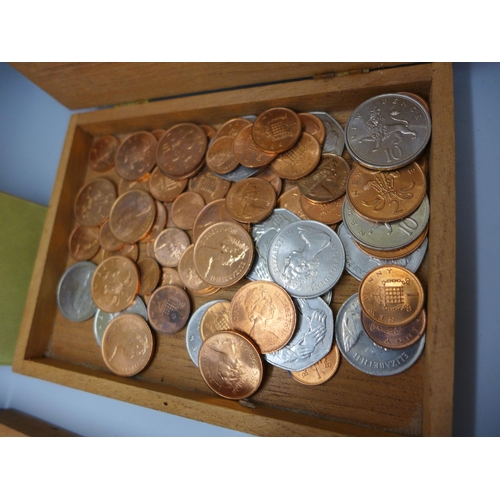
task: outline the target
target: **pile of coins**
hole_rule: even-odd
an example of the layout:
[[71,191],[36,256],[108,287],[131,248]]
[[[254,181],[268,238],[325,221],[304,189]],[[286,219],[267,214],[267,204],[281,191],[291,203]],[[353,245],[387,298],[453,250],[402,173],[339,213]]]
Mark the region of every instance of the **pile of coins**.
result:
[[[94,334],[108,369],[121,376],[133,376],[146,368],[153,358],[156,334],[175,334],[186,328],[186,348],[205,382],[218,395],[232,399],[248,398],[259,388],[264,376],[264,361],[289,372],[299,382],[309,386],[324,383],[337,372],[341,352],[355,367],[376,375],[396,373],[411,366],[423,349],[425,318],[423,289],[414,274],[425,255],[429,206],[426,191],[424,150],[430,135],[430,115],[418,97],[401,94],[387,94],[362,103],[349,118],[345,130],[326,112],[297,113],[287,108],[272,108],[256,116],[238,117],[225,122],[218,130],[207,124],[181,123],[164,130],[134,132],[122,141],[110,135],[96,139],[89,154],[89,168],[98,175],[82,187],[75,201],[75,214],[78,224],[70,236],[69,252],[79,262],[66,271],[58,286],[58,304],[63,315],[72,321],[85,321],[94,315]],[[344,304],[335,320],[330,306],[332,291],[345,270],[361,282],[359,293]],[[190,296],[206,297],[238,284],[232,300],[212,300],[192,311]],[[356,352],[356,347],[366,341],[373,344],[375,362]],[[354,164],[342,157],[345,144]],[[118,185],[106,176],[111,172],[118,174]],[[99,265],[88,261],[103,253]],[[367,370],[373,364],[381,365],[382,370]],[[398,364],[395,370],[384,371],[390,364]],[[390,330],[405,327],[404,335]]]

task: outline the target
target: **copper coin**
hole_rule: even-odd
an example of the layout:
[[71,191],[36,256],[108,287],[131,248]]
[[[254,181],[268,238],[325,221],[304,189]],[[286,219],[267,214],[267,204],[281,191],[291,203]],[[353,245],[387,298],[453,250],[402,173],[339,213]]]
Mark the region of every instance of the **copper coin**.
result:
[[229,136],[224,136],[215,139],[208,148],[206,155],[206,165],[214,172],[221,175],[229,173],[236,169],[239,164],[238,160],[233,152],[233,145],[234,139]]
[[172,219],[172,215],[171,217],[172,211],[172,203],[168,202],[167,201],[164,205],[167,211],[167,222],[166,227],[169,228],[175,228],[176,226]]
[[151,294],[154,290],[158,284],[160,279],[160,268],[157,262],[154,258],[146,257],[138,261],[137,264],[140,274],[140,287],[139,294],[143,296]]
[[182,229],[176,228],[167,228],[159,234],[154,243],[154,252],[156,260],[163,266],[168,267],[176,267],[182,254],[191,243],[187,234]]
[[429,166],[428,157],[425,151],[424,153],[419,156],[414,162],[418,164],[425,176],[427,176]]
[[119,256],[114,256],[106,259],[98,266],[93,276],[91,286],[92,297],[96,305],[105,312],[117,312],[121,311],[132,304],[135,299],[139,289],[139,272],[135,263],[127,257]]
[[422,104],[427,111],[430,112],[430,109],[428,104],[427,101],[418,95],[413,93],[407,92],[397,92],[400,94],[405,95],[412,98],[416,100]]
[[300,119],[296,113],[287,108],[278,107],[269,109],[265,111],[258,116],[253,125],[252,132],[253,139],[259,148],[270,153],[282,153],[293,147],[299,141],[302,131],[302,124]]
[[316,116],[309,113],[297,113],[302,123],[303,131],[308,133],[314,137],[319,143],[321,147],[324,142],[326,133],[324,124],[321,119]]
[[245,285],[238,290],[231,301],[230,318],[233,328],[250,336],[258,346],[261,353],[266,354],[279,350],[289,341],[295,330],[296,322],[296,310],[293,301],[288,293],[281,287],[273,282],[263,281],[255,281]]
[[204,158],[207,147],[207,137],[204,131],[198,125],[191,123],[183,123],[172,126],[167,131],[158,143],[156,156],[158,165],[164,174],[175,179],[185,178],[202,163]]
[[270,215],[276,204],[276,193],[274,189],[268,182],[263,179],[252,177],[235,183],[231,186],[226,197],[226,207],[233,218],[240,222],[255,223],[262,221]]
[[273,171],[271,167],[267,167],[258,174],[256,176],[257,178],[261,178],[265,180],[270,183],[275,190],[278,197],[281,193],[283,184],[281,178]]
[[217,132],[215,128],[210,125],[202,124],[200,124],[200,129],[201,127],[207,136],[209,142],[210,141],[214,138],[215,138]]
[[329,225],[336,224],[342,220],[342,208],[345,195],[329,203],[313,203],[302,195],[301,194],[300,201],[301,207],[309,218],[323,223]]
[[149,321],[152,327],[160,333],[173,334],[181,330],[188,321],[191,309],[189,298],[186,292],[181,288],[174,285],[166,285],[156,289],[151,296],[147,307]]
[[115,155],[121,142],[116,137],[109,135],[100,138],[95,141],[90,150],[88,159],[90,168],[98,172],[105,172],[111,169],[115,164]]
[[183,253],[179,261],[178,268],[179,277],[185,287],[191,290],[201,292],[205,291],[211,287],[211,285],[202,279],[195,267],[194,262],[194,244],[188,247]]
[[124,140],[118,149],[116,156],[116,163],[115,167],[118,174],[124,179],[130,181],[138,180],[142,178],[152,170],[155,164],[155,157],[157,145],[157,140],[155,136],[149,132],[143,131],[139,131],[131,135]]
[[103,359],[107,367],[114,373],[121,376],[133,376],[144,370],[151,361],[154,351],[154,338],[150,328],[146,321],[141,316],[134,314],[121,314],[116,317],[109,323],[104,332],[102,340],[102,353]]
[[203,297],[209,296],[214,294],[218,292],[220,289],[219,287],[214,287],[210,286],[210,287],[204,290],[198,290],[200,291],[195,290],[191,290],[194,296]]
[[167,211],[164,205],[158,201],[156,201],[156,215],[153,226],[151,230],[145,239],[149,242],[150,241],[154,241],[159,234],[165,229],[167,222]]
[[209,388],[217,394],[225,398],[235,400],[247,398],[256,392],[260,386],[263,376],[263,364],[260,354],[252,342],[239,333],[227,331],[215,334],[204,342],[199,349],[198,362],[201,375]]
[[158,142],[161,139],[166,132],[166,130],[162,129],[157,129],[150,132],[155,136]]
[[225,197],[231,185],[231,182],[220,177],[212,172],[207,167],[195,176],[189,179],[188,189],[201,195],[207,204],[211,202]]
[[330,352],[324,357],[309,368],[296,372],[290,371],[291,376],[298,382],[305,385],[319,385],[324,383],[333,377],[334,374],[336,373],[340,363],[340,352],[338,347],[335,343]]
[[177,269],[168,267],[163,267],[161,273],[161,285],[174,285],[179,286],[182,288],[185,286],[181,280]]
[[234,139],[233,147],[234,155],[239,162],[243,165],[250,168],[259,168],[270,164],[276,157],[276,153],[268,153],[260,149],[253,140],[252,133],[253,123],[243,128]]
[[424,292],[421,283],[413,273],[404,267],[394,265],[378,266],[366,274],[359,287],[359,300],[362,310],[373,320],[386,326],[401,326],[411,322],[420,314],[424,303]]
[[129,191],[138,189],[150,193],[149,182],[149,176],[147,176],[139,180],[129,181],[121,178],[118,187],[118,193],[120,196],[125,193]]
[[219,129],[216,134],[215,139],[226,136],[230,137],[234,139],[238,134],[241,130],[247,126],[253,124],[249,119],[243,118],[237,117],[239,118],[234,118],[229,120],[222,125]]
[[99,239],[101,247],[106,250],[111,252],[120,250],[124,245],[125,243],[115,237],[111,231],[109,225],[109,219],[104,222],[100,228]]
[[157,167],[153,171],[149,179],[149,189],[153,197],[157,200],[165,202],[173,202],[185,189],[188,181],[186,179],[180,180],[175,180],[168,177]]
[[419,315],[412,321],[405,325],[395,327],[384,325],[374,321],[370,318],[362,311],[361,316],[364,331],[375,343],[382,347],[389,349],[404,349],[409,347],[419,341],[425,332],[426,324],[426,318],[425,309],[422,309]]
[[175,225],[181,229],[188,230],[192,229],[195,221],[200,212],[205,205],[205,201],[201,195],[193,191],[189,191],[179,195],[172,205],[172,209],[171,216]]
[[319,165],[314,172],[298,181],[298,186],[303,196],[314,203],[327,203],[333,201],[343,195],[346,191],[346,186],[350,171],[350,166],[342,157],[329,153],[322,155]]
[[238,224],[227,222],[219,222],[206,229],[200,236],[195,244],[194,255],[194,264],[201,278],[212,286],[225,287],[235,284],[247,274],[253,261],[254,247],[252,237]]
[[110,228],[115,237],[126,243],[135,243],[148,235],[152,228],[156,217],[156,204],[151,195],[141,190],[132,190],[126,192],[117,199],[112,208],[109,219],[110,221]]
[[202,339],[206,340],[210,337],[221,331],[228,331],[233,329],[230,320],[230,301],[220,301],[213,304],[206,310],[201,319],[200,326],[200,334]]
[[286,209],[290,211],[299,217],[303,220],[307,220],[309,217],[305,213],[301,205],[300,201],[302,196],[297,186],[293,187],[285,192],[278,198],[277,203],[277,207]]
[[72,232],[69,239],[69,250],[74,259],[81,261],[90,260],[97,254],[100,248],[99,237],[99,228],[87,226],[78,225]]
[[402,219],[416,210],[421,203],[426,193],[426,178],[417,163],[414,162],[404,167],[390,171],[375,171],[355,164],[348,179],[347,188],[349,199],[355,211],[364,218],[376,222],[391,222]]
[[103,223],[109,216],[112,207],[117,197],[115,184],[106,178],[98,178],[89,182],[82,187],[77,195],[75,203],[75,215],[79,223],[86,226],[97,226]]
[[134,262],[136,262],[138,258],[139,253],[139,249],[138,245],[134,243],[135,244],[124,244],[119,250],[113,251],[109,251],[103,248],[102,257],[103,261],[110,257],[115,256],[122,256],[127,257]]

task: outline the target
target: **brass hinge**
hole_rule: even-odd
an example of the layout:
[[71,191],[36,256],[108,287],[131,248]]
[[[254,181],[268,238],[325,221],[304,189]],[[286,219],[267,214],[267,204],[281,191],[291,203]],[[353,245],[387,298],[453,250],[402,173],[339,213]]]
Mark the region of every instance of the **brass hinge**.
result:
[[314,79],[330,79],[336,77],[341,77],[348,76],[356,74],[361,74],[370,72],[370,68],[363,68],[361,69],[356,69],[340,72],[333,72],[318,74],[313,76]]
[[147,100],[141,100],[130,102],[125,103],[117,104],[114,105],[114,108],[118,108],[128,106],[140,104],[144,104],[149,102],[149,100],[145,99]]

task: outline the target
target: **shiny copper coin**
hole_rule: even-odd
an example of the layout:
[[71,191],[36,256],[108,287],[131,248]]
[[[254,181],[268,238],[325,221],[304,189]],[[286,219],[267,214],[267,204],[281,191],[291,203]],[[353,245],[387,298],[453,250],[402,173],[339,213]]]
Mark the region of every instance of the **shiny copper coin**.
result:
[[345,195],[329,203],[313,203],[302,195],[301,194],[300,201],[301,206],[308,218],[321,222],[328,225],[336,224],[342,220],[342,207]]
[[350,166],[342,157],[329,153],[322,155],[319,165],[314,172],[298,181],[298,186],[303,196],[313,203],[327,203],[333,201],[343,195],[346,191],[346,186],[350,171]]
[[176,226],[181,229],[188,230],[192,229],[195,221],[200,212],[205,205],[205,201],[201,195],[193,191],[189,191],[179,195],[172,205],[172,209],[171,216]]
[[247,274],[253,261],[254,247],[252,237],[238,224],[227,222],[221,222],[211,226],[203,232],[195,243],[194,256],[194,264],[201,278],[212,286],[225,287],[235,284]]
[[152,170],[155,164],[155,159],[157,144],[157,140],[155,136],[149,132],[143,131],[139,131],[131,135],[124,140],[120,146],[116,154],[116,163],[115,167],[118,174],[124,179],[130,181],[138,180],[142,178]]
[[183,192],[187,185],[188,180],[175,180],[168,177],[157,167],[153,171],[149,179],[149,189],[153,197],[157,200],[165,202],[172,202]]
[[273,171],[271,167],[266,167],[268,168],[263,169],[260,173],[256,175],[257,178],[261,178],[265,180],[270,183],[275,190],[278,197],[281,193],[283,184],[281,178]]
[[157,262],[154,258],[146,257],[138,261],[137,265],[139,269],[140,277],[140,286],[139,295],[145,296],[151,294],[157,286],[159,282],[161,273],[160,268]]
[[160,333],[173,334],[181,330],[188,321],[191,309],[189,298],[187,294],[182,288],[172,285],[165,285],[155,290],[151,296],[147,307],[149,321],[152,327]]
[[106,250],[111,252],[120,250],[125,244],[125,243],[115,237],[111,231],[109,225],[109,219],[102,224],[100,228],[99,240],[101,247]]
[[198,125],[191,123],[181,123],[169,128],[165,134],[158,143],[156,156],[158,165],[164,174],[175,179],[185,178],[202,163],[207,147],[207,137],[204,131]]
[[188,189],[201,195],[207,204],[211,202],[225,197],[231,185],[230,181],[223,179],[209,170],[208,168],[205,168],[195,176],[189,179]]
[[259,178],[251,177],[235,183],[230,188],[226,197],[226,207],[233,218],[240,222],[255,223],[262,221],[270,215],[276,204],[276,193],[273,187],[266,181]]
[[207,150],[206,157],[206,165],[214,172],[218,174],[226,174],[231,172],[237,168],[239,164],[238,160],[233,152],[233,145],[234,139],[228,136],[224,136],[215,139],[210,145]]
[[308,133],[314,137],[319,143],[321,147],[324,142],[326,133],[324,123],[317,116],[309,113],[297,113],[302,123],[303,131]]
[[200,334],[202,339],[206,340],[210,337],[221,331],[228,331],[233,329],[230,320],[230,301],[219,301],[210,306],[203,315],[200,324]]
[[349,199],[355,211],[364,218],[376,222],[391,222],[402,219],[416,210],[421,203],[426,193],[426,178],[417,163],[414,162],[404,167],[390,171],[375,171],[355,164],[348,179],[347,188]]
[[405,95],[414,99],[421,103],[424,108],[429,112],[430,112],[430,108],[427,102],[427,101],[418,95],[413,93],[407,92],[397,92],[400,94]]
[[132,190],[125,193],[118,198],[112,207],[109,219],[110,221],[110,228],[115,237],[126,243],[133,243],[138,241],[147,236],[151,230],[155,221],[156,215],[156,204],[153,198],[147,192],[140,190]]
[[335,373],[336,373],[340,363],[340,352],[338,347],[335,343],[330,352],[324,357],[309,368],[296,372],[290,371],[291,376],[298,382],[305,385],[320,385],[331,379]]
[[212,295],[218,292],[221,289],[218,287],[214,287],[210,286],[210,287],[204,290],[197,291],[195,290],[191,290],[191,291],[194,296],[200,297],[204,297]]
[[96,178],[83,186],[77,195],[75,203],[75,215],[79,223],[86,226],[98,226],[104,222],[109,216],[112,207],[117,197],[115,184],[110,180],[103,178]]
[[370,318],[362,311],[361,314],[361,319],[364,331],[374,342],[382,347],[390,349],[404,349],[409,347],[419,341],[425,332],[426,326],[426,314],[424,308],[413,321],[405,325],[395,327],[384,325],[374,321]]
[[149,176],[145,176],[145,177],[138,180],[133,181],[129,181],[121,178],[118,187],[118,192],[119,196],[129,191],[138,189],[150,193],[149,182]]
[[103,261],[110,257],[118,256],[122,256],[127,257],[134,262],[137,262],[139,254],[139,249],[138,245],[134,243],[135,244],[124,244],[119,250],[113,251],[109,251],[103,248],[102,257]]
[[285,208],[293,213],[299,217],[303,220],[307,220],[309,217],[305,213],[301,205],[300,201],[302,196],[297,186],[296,186],[284,192],[278,199],[277,202],[277,208]]
[[143,238],[143,240],[146,239],[146,241],[154,241],[161,232],[165,229],[167,222],[167,211],[164,205],[158,201],[155,201],[156,207],[156,215],[153,226],[147,237]]
[[279,155],[271,164],[272,170],[282,178],[292,180],[298,180],[310,174],[317,166],[321,158],[321,147],[317,140],[308,133],[304,132],[297,143],[290,149]]
[[106,259],[98,266],[92,278],[91,287],[92,298],[97,306],[104,311],[112,313],[121,311],[133,303],[139,290],[139,272],[135,263],[127,257],[119,256],[114,256]]
[[176,228],[167,228],[159,234],[154,243],[154,252],[156,260],[163,266],[168,267],[176,267],[182,254],[191,243],[187,234],[182,229]]
[[79,225],[72,232],[69,239],[69,250],[74,259],[81,261],[90,260],[97,254],[100,248],[99,237],[99,228]]
[[263,365],[261,357],[258,351],[251,341],[239,333],[227,331],[215,334],[204,342],[199,349],[198,362],[201,375],[209,388],[217,394],[225,398],[235,400],[247,398],[256,392],[260,386],[263,376]]
[[215,139],[226,136],[234,139],[243,128],[253,123],[249,119],[243,118],[237,117],[239,118],[234,118],[229,120],[222,125],[219,129],[216,134]]
[[163,267],[161,271],[161,285],[175,285],[184,288],[184,285],[180,278],[178,271],[175,268]]
[[279,350],[289,341],[295,330],[296,322],[296,310],[293,301],[288,293],[281,287],[273,282],[263,281],[254,281],[243,286],[236,292],[231,302],[230,319],[233,328],[246,334],[254,340],[262,354],[266,354]]
[[418,164],[425,176],[427,176],[428,172],[429,165],[427,153],[425,152],[419,156],[414,162]]
[[359,287],[359,300],[362,310],[373,320],[387,326],[401,326],[411,322],[420,314],[424,303],[424,292],[421,283],[413,273],[404,267],[394,265],[378,266],[366,274]]
[[270,153],[282,153],[293,147],[299,141],[302,131],[302,124],[300,119],[296,113],[287,108],[272,108],[265,111],[258,116],[253,125],[252,132],[253,139],[259,148]]
[[185,287],[194,291],[203,292],[212,287],[211,285],[202,279],[195,267],[194,262],[194,244],[188,247],[183,253],[179,261],[178,270],[180,279]]
[[116,317],[109,323],[104,332],[102,340],[102,355],[107,367],[114,373],[118,375],[127,377],[136,375],[147,367],[151,360],[154,352],[154,338],[150,328],[146,321],[141,316],[134,314],[121,314]]
[[101,137],[95,141],[90,150],[88,159],[90,168],[95,171],[100,172],[105,172],[111,169],[115,164],[115,155],[121,142],[116,137],[109,135]]
[[260,149],[253,140],[252,133],[253,124],[250,124],[241,130],[234,139],[233,148],[234,155],[239,162],[243,165],[250,168],[259,168],[270,164],[276,157],[276,153],[268,153]]

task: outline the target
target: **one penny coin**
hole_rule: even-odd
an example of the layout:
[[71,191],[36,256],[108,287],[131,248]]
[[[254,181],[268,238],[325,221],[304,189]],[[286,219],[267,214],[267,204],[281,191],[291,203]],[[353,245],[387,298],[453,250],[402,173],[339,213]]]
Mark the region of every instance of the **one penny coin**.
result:
[[200,334],[202,339],[205,340],[217,333],[221,331],[228,331],[233,329],[230,320],[230,301],[218,301],[210,306],[203,315],[200,324]]
[[321,147],[324,142],[326,133],[324,124],[317,116],[309,113],[297,113],[302,123],[303,128],[303,132],[306,132],[313,136],[319,143]]
[[210,284],[203,280],[197,271],[194,264],[194,243],[186,249],[179,260],[178,269],[179,276],[184,286],[192,291],[201,292],[207,291],[210,288],[212,288]]
[[289,294],[281,287],[273,282],[263,281],[255,281],[245,285],[237,291],[231,302],[230,319],[233,328],[248,335],[254,340],[262,354],[266,354],[279,350],[289,341],[295,330],[296,322],[296,311],[295,306]]
[[259,168],[270,164],[276,157],[276,153],[268,153],[260,149],[253,140],[252,133],[253,124],[250,124],[240,131],[234,140],[233,147],[234,154],[237,160],[243,165],[250,168]]
[[103,178],[98,178],[89,182],[82,187],[77,195],[75,202],[75,215],[79,223],[86,226],[98,226],[108,219],[111,209],[117,197],[115,184],[110,180]]
[[116,137],[109,135],[100,138],[95,141],[90,150],[88,159],[90,168],[95,171],[100,172],[105,172],[111,169],[115,164],[115,155],[121,142]]
[[270,153],[283,153],[292,147],[299,141],[302,131],[302,124],[298,115],[293,111],[287,108],[278,107],[267,110],[260,114],[254,122],[252,130],[252,135],[255,142],[260,149]]
[[99,240],[101,247],[106,250],[112,252],[120,250],[124,245],[125,243],[115,237],[111,231],[109,225],[109,219],[102,224],[100,228]]
[[179,195],[173,203],[172,207],[171,216],[175,225],[181,229],[188,230],[192,229],[196,219],[205,205],[205,201],[201,195],[193,191],[189,191]]
[[163,267],[161,273],[161,286],[166,285],[174,285],[179,286],[182,288],[185,286],[181,280],[177,269],[168,267]]
[[345,195],[331,202],[325,203],[314,203],[302,195],[301,194],[300,201],[301,207],[306,215],[311,219],[329,225],[336,224],[342,220],[342,208]]
[[178,228],[167,228],[159,234],[154,243],[154,252],[156,260],[164,267],[176,267],[178,264],[181,256],[191,243],[186,232]]
[[185,189],[188,181],[186,179],[180,180],[175,180],[168,177],[157,167],[153,171],[149,179],[149,189],[154,198],[159,201],[166,202],[173,202]]
[[252,123],[250,120],[243,118],[239,117],[235,118],[229,120],[222,125],[219,129],[216,134],[215,139],[226,136],[230,137],[234,139],[238,134],[241,130]]
[[207,168],[205,168],[195,176],[189,179],[188,189],[201,195],[207,204],[225,197],[231,185],[230,181],[223,179],[211,171]]
[[151,294],[159,283],[161,271],[159,266],[157,262],[154,258],[146,257],[138,261],[137,264],[140,274],[140,287],[139,294],[143,296]]
[[91,289],[92,297],[97,307],[107,312],[117,312],[121,311],[132,304],[139,290],[140,283],[139,278],[139,272],[134,262],[128,258],[123,256],[113,256],[103,261],[97,268],[92,278]]
[[145,176],[139,180],[129,181],[121,178],[118,187],[118,193],[120,197],[123,194],[128,191],[138,189],[150,193],[149,182],[149,176]]
[[229,173],[236,169],[239,164],[238,160],[233,152],[233,145],[234,139],[229,136],[223,136],[214,140],[208,148],[206,155],[206,165],[214,172],[221,175]]
[[420,314],[424,303],[424,292],[421,283],[413,273],[404,267],[394,265],[378,266],[366,274],[360,285],[359,292],[359,301],[362,309],[370,319],[387,326],[401,326],[411,322]]
[[294,185],[294,187],[286,191],[278,198],[277,203],[277,208],[284,208],[290,211],[296,215],[303,220],[305,220],[309,218],[305,213],[301,205],[301,200],[300,202],[302,196],[298,187]]
[[335,343],[330,352],[324,357],[309,368],[296,372],[290,371],[291,376],[298,382],[305,385],[320,385],[331,379],[335,373],[336,373],[340,363],[340,352],[338,347]]
[[127,257],[134,262],[137,262],[139,254],[139,246],[135,243],[131,244],[124,244],[119,250],[113,251],[109,251],[103,248],[102,257],[102,262],[108,258],[114,256],[122,256]]
[[189,298],[187,294],[182,288],[172,285],[166,285],[156,289],[151,296],[148,305],[148,316],[151,326],[160,333],[173,334],[181,330],[188,321],[191,309]]
[[81,261],[91,260],[99,251],[100,247],[99,238],[99,228],[79,225],[71,233],[69,241],[69,250],[74,259]]
[[155,201],[156,207],[156,215],[152,229],[149,233],[143,240],[150,241],[154,241],[161,232],[165,229],[167,222],[167,211],[164,205],[158,201]]
[[281,194],[283,183],[281,178],[273,171],[271,167],[267,167],[255,176],[258,178],[261,178],[265,180],[270,183],[275,190],[278,197]]
[[151,360],[154,352],[154,338],[150,328],[146,321],[141,316],[134,314],[121,314],[116,317],[109,323],[104,332],[102,340],[102,353],[103,359],[107,367],[115,374],[128,377],[136,375],[147,367]]
[[218,333],[207,339],[200,347],[198,357],[198,363],[201,375],[209,388],[217,394],[225,398],[235,400],[247,398],[256,392],[260,386],[263,376],[263,365],[261,357],[257,349],[250,340],[239,333],[227,331]]
[[155,157],[157,145],[157,140],[155,136],[149,132],[145,131],[139,131],[131,135],[122,142],[116,154],[116,163],[115,167],[118,174],[124,179],[130,181],[139,180],[149,173],[153,168],[155,164]]

